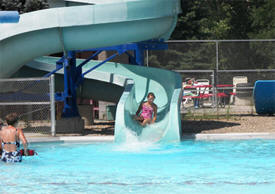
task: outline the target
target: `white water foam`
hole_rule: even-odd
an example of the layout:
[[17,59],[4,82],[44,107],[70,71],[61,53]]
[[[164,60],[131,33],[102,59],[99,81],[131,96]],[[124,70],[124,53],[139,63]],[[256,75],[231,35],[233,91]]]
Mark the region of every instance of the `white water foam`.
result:
[[152,141],[141,141],[139,136],[134,132],[130,129],[125,129],[126,141],[119,145],[115,147],[115,151],[133,152],[144,152],[151,148],[156,146],[156,144]]
[[141,134],[139,138],[141,140],[139,141],[146,142],[150,142],[155,143],[161,140],[164,131],[163,126],[159,125],[155,124],[157,125],[148,125],[144,128],[143,129]]

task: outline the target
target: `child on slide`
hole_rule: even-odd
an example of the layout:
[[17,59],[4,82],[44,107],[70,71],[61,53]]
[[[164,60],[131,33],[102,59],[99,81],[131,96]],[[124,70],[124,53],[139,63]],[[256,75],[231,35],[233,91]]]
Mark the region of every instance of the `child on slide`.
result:
[[135,116],[134,119],[140,122],[141,125],[144,126],[148,124],[151,124],[155,122],[157,117],[157,105],[153,103],[155,97],[154,93],[150,92],[147,96],[147,101],[143,102],[140,104]]

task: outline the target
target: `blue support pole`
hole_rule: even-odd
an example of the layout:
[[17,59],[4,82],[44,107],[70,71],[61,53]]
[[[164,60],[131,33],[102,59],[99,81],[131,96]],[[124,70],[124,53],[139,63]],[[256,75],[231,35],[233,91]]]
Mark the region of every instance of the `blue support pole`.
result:
[[19,15],[18,11],[0,11],[0,23],[18,23],[19,21],[20,16]]
[[77,89],[76,83],[79,76],[81,76],[81,72],[78,71],[76,67],[76,61],[75,52],[70,50],[64,60],[64,90],[63,94],[64,102],[64,106],[63,110],[62,117],[78,117],[80,116],[78,111],[77,102],[77,98],[76,87]]
[[135,50],[135,64],[140,66],[144,66],[144,48],[140,45],[137,43],[137,46]]

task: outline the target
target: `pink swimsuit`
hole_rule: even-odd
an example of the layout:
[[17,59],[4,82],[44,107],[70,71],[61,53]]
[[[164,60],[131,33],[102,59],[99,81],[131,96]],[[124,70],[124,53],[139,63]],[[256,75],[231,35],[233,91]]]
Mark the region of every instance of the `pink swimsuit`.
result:
[[153,112],[153,108],[149,106],[147,106],[143,104],[142,109],[142,111],[141,116],[145,119],[152,119]]

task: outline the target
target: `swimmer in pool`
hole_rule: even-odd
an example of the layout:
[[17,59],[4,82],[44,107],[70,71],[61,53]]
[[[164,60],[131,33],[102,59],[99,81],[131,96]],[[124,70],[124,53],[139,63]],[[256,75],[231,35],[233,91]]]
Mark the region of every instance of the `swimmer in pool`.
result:
[[16,113],[11,113],[6,116],[6,120],[7,126],[3,126],[0,132],[0,141],[2,153],[1,160],[8,163],[21,162],[22,160],[22,156],[19,150],[20,145],[19,141],[21,140],[23,144],[24,148],[24,154],[28,156],[27,147],[27,141],[22,130],[22,129],[17,128],[18,120],[19,119]]

